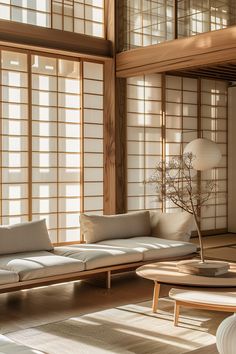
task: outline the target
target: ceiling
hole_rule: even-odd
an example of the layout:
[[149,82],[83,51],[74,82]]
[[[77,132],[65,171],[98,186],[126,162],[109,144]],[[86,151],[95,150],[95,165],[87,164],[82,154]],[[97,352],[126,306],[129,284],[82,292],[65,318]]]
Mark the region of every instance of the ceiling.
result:
[[208,66],[202,66],[189,69],[174,71],[169,71],[168,74],[178,75],[192,77],[203,77],[217,79],[226,80],[231,82],[234,81],[236,82],[236,61],[232,61],[234,62],[227,62],[227,63]]

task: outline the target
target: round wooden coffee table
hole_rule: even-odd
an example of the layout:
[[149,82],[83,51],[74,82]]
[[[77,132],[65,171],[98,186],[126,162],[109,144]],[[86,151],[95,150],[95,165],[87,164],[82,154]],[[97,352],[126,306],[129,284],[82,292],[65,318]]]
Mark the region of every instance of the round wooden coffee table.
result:
[[208,277],[188,274],[179,272],[176,266],[177,261],[170,261],[168,262],[159,262],[155,263],[147,264],[138,268],[135,273],[142,277],[154,281],[153,305],[152,306],[153,312],[156,312],[158,304],[159,293],[161,284],[165,284],[178,285],[190,287],[217,288],[227,288],[236,287],[236,263],[230,263],[230,268],[227,274],[215,277]]

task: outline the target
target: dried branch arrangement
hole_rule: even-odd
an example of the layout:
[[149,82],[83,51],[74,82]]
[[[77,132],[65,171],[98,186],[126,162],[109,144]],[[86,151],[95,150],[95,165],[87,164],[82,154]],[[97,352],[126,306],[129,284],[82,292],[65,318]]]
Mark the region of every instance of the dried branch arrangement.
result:
[[215,193],[215,183],[211,181],[208,181],[200,185],[197,176],[197,172],[193,167],[194,156],[190,153],[187,153],[173,158],[169,161],[162,161],[157,165],[153,174],[145,183],[150,183],[155,186],[155,190],[160,201],[164,201],[168,200],[185,211],[193,215],[195,222],[199,239],[201,262],[204,262],[204,256],[202,238],[200,227],[200,222],[199,217],[201,208]]

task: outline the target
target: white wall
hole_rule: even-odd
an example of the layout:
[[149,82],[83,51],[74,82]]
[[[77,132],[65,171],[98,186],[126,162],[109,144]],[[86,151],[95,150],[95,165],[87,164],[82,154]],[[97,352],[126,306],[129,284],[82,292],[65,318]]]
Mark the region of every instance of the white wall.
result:
[[228,112],[228,232],[236,232],[236,87],[229,88]]

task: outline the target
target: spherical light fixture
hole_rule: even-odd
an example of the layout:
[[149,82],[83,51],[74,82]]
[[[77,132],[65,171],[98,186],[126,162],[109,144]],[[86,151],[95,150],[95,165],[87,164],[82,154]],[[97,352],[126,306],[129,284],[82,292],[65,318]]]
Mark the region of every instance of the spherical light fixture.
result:
[[184,154],[187,153],[192,153],[193,157],[194,157],[192,163],[194,169],[200,171],[202,171],[210,169],[216,167],[220,161],[221,157],[222,156],[219,148],[216,143],[208,139],[202,138],[198,138],[188,143],[184,150]]

